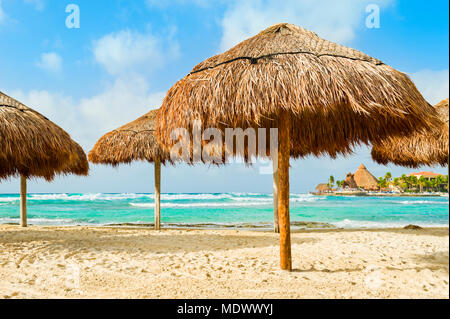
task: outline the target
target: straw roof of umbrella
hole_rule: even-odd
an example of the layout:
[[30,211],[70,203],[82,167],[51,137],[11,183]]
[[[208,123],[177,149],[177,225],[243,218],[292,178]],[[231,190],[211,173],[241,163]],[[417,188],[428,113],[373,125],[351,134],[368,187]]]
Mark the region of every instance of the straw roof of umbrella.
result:
[[386,165],[391,162],[397,165],[415,168],[424,165],[430,166],[435,165],[446,166],[448,162],[449,150],[449,100],[448,98],[435,105],[435,109],[439,115],[439,119],[435,122],[432,128],[428,130],[424,129],[407,137],[391,137],[381,142],[374,144],[372,151],[372,157],[377,163]]
[[355,173],[353,177],[358,187],[360,187],[366,190],[377,190],[379,189],[378,182],[377,178],[368,171],[366,167],[365,167],[362,163]]
[[115,166],[124,163],[130,163],[136,160],[154,162],[156,158],[160,159],[163,164],[166,160],[170,161],[170,154],[162,150],[159,146],[154,135],[155,125],[155,119],[157,110],[152,110],[141,117],[119,128],[108,133],[101,137],[89,153],[89,160],[96,164],[109,164]]
[[256,128],[279,127],[277,121],[281,111],[287,111],[291,116],[291,156],[298,157],[328,154],[333,157],[351,152],[351,147],[356,144],[377,141],[389,135],[404,135],[423,127],[429,127],[434,110],[424,99],[408,76],[359,51],[330,42],[303,28],[291,24],[283,23],[272,26],[224,53],[212,57],[199,64],[186,76],[175,84],[169,91],[158,114],[156,133],[159,142],[168,148],[177,143],[169,137],[173,129],[181,127],[192,130],[193,119],[201,120],[202,128],[211,127],[222,129],[229,127]]
[[22,175],[26,178],[35,177],[42,177],[51,182],[55,175],[66,174],[87,175],[89,168],[86,156],[80,145],[71,139],[68,133],[39,113],[5,94],[0,91],[0,179]]

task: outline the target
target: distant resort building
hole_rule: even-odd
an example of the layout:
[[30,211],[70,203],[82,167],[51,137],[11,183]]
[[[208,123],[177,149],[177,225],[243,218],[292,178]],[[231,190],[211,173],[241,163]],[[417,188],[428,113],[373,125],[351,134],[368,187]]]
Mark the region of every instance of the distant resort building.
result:
[[345,189],[354,189],[354,190],[358,189],[358,186],[354,178],[354,174],[350,173],[348,173],[345,180],[343,181],[342,188]]
[[379,191],[378,181],[374,175],[369,172],[365,166],[362,163],[354,174],[350,173],[347,174],[346,178],[343,182],[342,187],[344,189],[358,190],[373,191]]
[[[330,175],[330,183],[319,184],[316,189],[312,194],[321,195],[340,195],[363,196],[377,195],[385,194],[389,195],[396,194],[410,194],[407,196],[417,196],[413,194],[419,193],[423,196],[423,190],[437,192],[445,192],[448,186],[447,176],[429,171],[415,172],[405,176],[392,179],[390,176],[387,181],[387,177],[377,179],[362,163],[354,173],[349,172],[344,180],[337,180],[337,188],[332,188],[334,184],[334,177]],[[428,181],[424,184],[423,178]],[[441,179],[440,183],[437,179]],[[429,196],[435,196],[433,194]]]
[[323,184],[319,184],[316,188],[316,192],[319,194],[330,193],[332,190],[330,186],[328,184],[322,183]]
[[[374,191],[379,191],[380,189],[377,178],[367,170],[367,169],[362,163],[354,174],[350,172],[347,174],[345,179],[340,186],[341,189],[345,191],[357,192]],[[322,194],[333,193],[339,190],[337,189],[332,189],[330,184],[323,183],[318,185],[315,190],[315,194]]]
[[415,172],[408,175],[409,176],[414,176],[418,179],[420,179],[422,177],[430,181],[437,178],[439,176],[443,176],[442,174],[438,174],[430,171],[429,172],[425,171],[421,172]]
[[363,189],[367,191],[375,191],[379,190],[378,181],[378,179],[372,174],[371,174],[363,164],[361,164],[357,171],[354,174],[354,179],[358,187],[358,188]]

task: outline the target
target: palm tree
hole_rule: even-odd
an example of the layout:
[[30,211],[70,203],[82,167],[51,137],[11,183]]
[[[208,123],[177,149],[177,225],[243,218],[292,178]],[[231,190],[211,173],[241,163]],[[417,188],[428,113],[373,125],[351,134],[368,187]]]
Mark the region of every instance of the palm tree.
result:
[[392,176],[391,172],[387,172],[384,178],[385,178],[386,182],[389,184],[392,178]]
[[386,179],[382,177],[379,177],[378,184],[379,187],[381,188],[385,188],[387,185]]
[[432,182],[430,180],[426,180],[425,183],[425,187],[428,192],[432,186]]
[[401,179],[401,185],[402,189],[407,190],[409,189],[409,185],[407,176],[404,174],[402,174]]
[[334,181],[334,177],[332,174],[329,178],[329,183],[327,184],[331,187],[335,186],[334,185],[335,179]]
[[440,175],[431,181],[432,186],[435,191],[441,192],[443,187],[441,187],[447,183],[447,181],[446,176]]
[[415,176],[408,176],[408,182],[412,187],[413,188],[417,188],[418,184],[418,178]]
[[394,177],[393,184],[393,185],[398,187],[400,184],[400,178],[396,177],[395,179]]
[[427,185],[428,180],[422,176],[420,176],[419,180],[418,178],[418,183],[420,187],[420,191],[421,193],[423,192],[423,188],[427,186],[428,184]]
[[444,182],[446,185],[445,184],[447,191],[448,193],[449,191],[449,186],[448,188],[449,182],[449,176],[447,175],[445,176],[444,177]]

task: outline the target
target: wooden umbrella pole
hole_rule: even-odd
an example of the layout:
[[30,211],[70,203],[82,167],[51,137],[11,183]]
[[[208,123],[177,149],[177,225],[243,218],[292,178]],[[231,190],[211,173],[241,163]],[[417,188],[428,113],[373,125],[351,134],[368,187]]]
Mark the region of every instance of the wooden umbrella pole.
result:
[[279,183],[278,206],[278,210],[280,237],[280,265],[282,270],[292,270],[291,247],[290,228],[289,205],[289,175],[290,143],[290,127],[291,125],[289,112],[282,111],[279,119],[278,132],[279,136],[278,141],[279,145],[278,150],[278,173]]
[[161,171],[161,162],[159,158],[157,158],[154,163],[155,169],[155,230],[160,230],[160,191]]
[[27,227],[27,180],[25,176],[21,175],[20,178],[20,226],[23,227]]
[[273,198],[274,218],[274,231],[275,233],[279,233],[279,227],[278,208],[278,186],[279,182],[278,173],[278,159],[274,155],[273,160]]

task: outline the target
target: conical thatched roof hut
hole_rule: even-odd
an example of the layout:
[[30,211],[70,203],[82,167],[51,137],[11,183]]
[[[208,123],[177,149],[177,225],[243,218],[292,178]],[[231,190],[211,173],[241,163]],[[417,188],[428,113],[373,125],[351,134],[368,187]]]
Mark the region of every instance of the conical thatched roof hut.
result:
[[89,160],[95,164],[108,164],[114,166],[121,164],[127,164],[137,160],[146,161],[155,164],[155,229],[160,229],[160,181],[161,163],[170,162],[170,154],[160,148],[154,135],[156,110],[152,110],[141,117],[121,127],[106,134],[98,140],[94,147],[89,153]]
[[368,171],[366,167],[365,167],[362,163],[354,174],[354,179],[356,183],[359,188],[363,188],[365,190],[377,190],[379,189],[378,182],[377,178]]
[[327,184],[326,183],[322,183],[320,184],[315,188],[317,192],[322,193],[326,193],[331,191],[331,187]]
[[50,182],[57,175],[73,174],[80,175],[87,175],[89,168],[86,156],[81,147],[61,128],[39,113],[5,94],[0,91],[0,179],[20,176],[22,181],[21,198],[21,220],[22,226],[26,226],[26,179],[34,177],[43,178]]
[[279,206],[281,262],[281,269],[291,269],[289,217],[289,156],[300,157],[310,154],[317,155],[328,154],[333,157],[350,152],[353,145],[378,141],[391,135],[404,135],[431,124],[435,111],[424,99],[410,79],[406,75],[363,53],[322,39],[312,32],[291,24],[283,23],[272,26],[224,53],[214,56],[199,64],[186,76],[175,84],[169,91],[157,116],[156,138],[166,149],[178,142],[171,139],[171,134],[175,128],[185,128],[192,132],[195,120],[200,120],[203,128],[211,127],[223,130],[227,128],[278,128],[278,140]]
[[342,188],[356,189],[360,189],[359,188],[354,178],[354,175],[352,173],[348,173],[346,176],[346,178],[343,183]]
[[415,168],[424,165],[430,166],[433,165],[439,165],[443,166],[448,165],[449,147],[449,99],[447,98],[436,105],[435,108],[439,115],[439,119],[434,124],[432,130],[423,130],[406,137],[390,137],[383,141],[374,144],[372,151],[372,158],[380,164],[386,165],[391,162],[397,165]]

